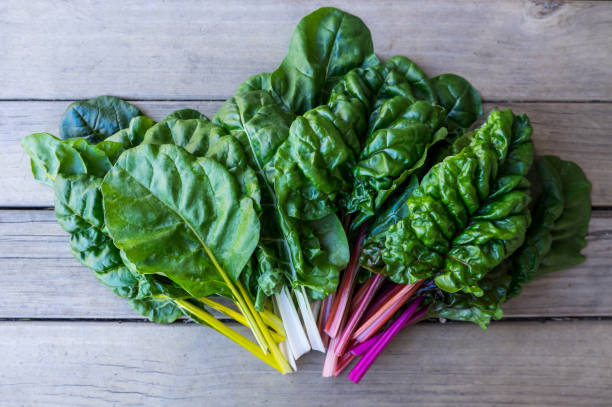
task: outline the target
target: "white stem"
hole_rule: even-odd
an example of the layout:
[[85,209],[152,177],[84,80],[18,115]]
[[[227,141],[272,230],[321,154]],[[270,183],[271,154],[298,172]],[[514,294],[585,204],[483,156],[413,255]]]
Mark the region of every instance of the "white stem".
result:
[[284,325],[288,344],[293,356],[296,360],[311,349],[310,345],[307,338],[297,312],[286,287],[283,287],[280,293],[275,295],[276,302]]
[[321,352],[325,353],[325,348],[322,341],[316,321],[303,286],[301,286],[293,290],[297,299],[300,310],[312,349]]
[[290,365],[293,371],[297,371],[297,367],[295,359],[294,360],[293,355],[288,346],[287,339],[279,344],[279,349],[280,347],[281,352]]

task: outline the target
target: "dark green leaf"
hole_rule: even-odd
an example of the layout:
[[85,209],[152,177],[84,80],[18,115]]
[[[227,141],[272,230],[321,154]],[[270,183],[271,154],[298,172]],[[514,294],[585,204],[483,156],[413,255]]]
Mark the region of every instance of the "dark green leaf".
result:
[[588,226],[591,216],[590,183],[579,166],[570,161],[565,161],[555,156],[543,156],[536,160],[534,177],[539,190],[532,210],[533,222],[528,230],[525,243],[512,258],[513,264],[511,292],[509,296],[513,297],[519,294],[523,285],[540,275],[576,265],[584,261],[584,257],[580,252],[586,245],[585,237],[588,231]]
[[[484,292],[477,284],[488,272],[498,265],[522,244],[525,232],[530,220],[528,209],[529,197],[524,173],[511,171],[524,168],[514,165],[505,165],[507,157],[514,154],[508,150],[519,149],[528,155],[525,161],[532,157],[530,133],[517,126],[512,127],[515,120],[511,111],[493,111],[482,127],[477,130],[470,144],[457,155],[449,157],[431,169],[407,201],[408,213],[406,217],[390,227],[385,235],[382,257],[385,264],[383,272],[399,283],[410,283],[433,276],[438,287],[446,291],[455,292],[461,290],[479,296]],[[377,262],[365,259],[365,264]],[[524,145],[531,146],[525,152]]]
[[465,129],[470,127],[483,113],[482,103],[480,95],[465,78],[454,74],[445,74],[432,78],[431,82],[434,88],[438,98],[439,104],[447,110],[446,127],[452,132],[458,129]]
[[60,126],[60,135],[62,139],[79,138],[84,138],[94,144],[99,142],[109,137],[120,130],[128,127],[131,119],[142,114],[138,108],[120,99],[110,96],[101,96],[89,100],[72,103],[67,109],[63,116]]

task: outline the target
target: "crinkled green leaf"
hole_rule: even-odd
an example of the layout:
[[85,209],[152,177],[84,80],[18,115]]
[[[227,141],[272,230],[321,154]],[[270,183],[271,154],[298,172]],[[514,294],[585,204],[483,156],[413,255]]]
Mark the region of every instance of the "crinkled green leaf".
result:
[[389,100],[384,104],[361,153],[359,161],[353,170],[355,178],[352,194],[347,206],[349,211],[373,215],[381,206],[405,180],[425,163],[429,148],[447,136],[446,128],[440,128],[445,114],[444,108],[422,101],[408,105],[406,98],[396,97]]
[[[434,277],[439,288],[449,292],[464,291],[479,296],[483,293],[478,283],[487,273],[498,265],[521,245],[530,220],[528,205],[530,201],[524,172],[512,173],[513,170],[529,170],[523,166],[505,164],[507,157],[513,154],[511,150],[518,149],[523,151],[525,144],[531,147],[523,152],[528,155],[526,162],[533,156],[530,132],[520,126],[513,126],[515,119],[512,113],[508,110],[503,112],[493,111],[484,125],[477,130],[470,144],[458,154],[447,158],[433,167],[407,201],[408,213],[406,217],[390,227],[385,235],[382,257],[385,267],[379,271],[385,273],[393,280],[400,283],[412,283],[424,278]],[[364,258],[362,264],[378,264],[374,261]]]
[[60,136],[62,139],[79,138],[84,138],[91,143],[95,144],[111,136],[120,130],[128,127],[131,119],[142,114],[138,108],[120,99],[110,96],[101,96],[89,100],[72,103],[67,109],[62,118],[60,126]]
[[513,297],[519,294],[523,285],[540,275],[576,265],[584,261],[584,257],[580,252],[586,245],[586,236],[591,215],[590,183],[579,166],[570,161],[565,161],[555,156],[543,156],[536,160],[534,176],[539,190],[532,211],[533,221],[527,232],[525,243],[512,258],[512,282],[509,296]]
[[508,288],[510,284],[510,277],[504,268],[499,268],[487,274],[479,283],[483,293],[480,297],[470,294],[460,292],[456,293],[439,292],[440,298],[434,298],[433,304],[429,308],[428,314],[432,317],[444,318],[461,321],[473,322],[479,325],[482,329],[486,329],[491,320],[499,320],[504,315],[501,306],[507,297]]
[[215,262],[233,279],[237,280],[256,246],[259,235],[259,224],[253,201],[241,194],[236,180],[222,165],[208,158],[198,159],[177,146],[144,144],[125,152],[105,178],[102,187],[107,227],[117,247],[124,251],[127,257],[142,274],[156,273],[167,276],[195,297],[206,296],[215,293],[228,295],[228,291],[223,281]]

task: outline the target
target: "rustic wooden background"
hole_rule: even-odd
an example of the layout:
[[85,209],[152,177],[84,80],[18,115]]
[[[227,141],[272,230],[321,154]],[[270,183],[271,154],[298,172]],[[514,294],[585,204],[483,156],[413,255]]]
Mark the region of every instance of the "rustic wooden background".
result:
[[[227,406],[264,404],[269,406],[370,405],[491,405],[610,406],[612,400],[612,282],[612,1],[517,1],[513,0],[353,1],[261,1],[256,3],[233,1],[37,1],[0,1],[0,344],[0,406],[29,405],[204,405]],[[484,332],[472,324],[425,322],[401,334],[358,387],[344,378],[324,381],[320,376],[323,357],[312,353],[300,361],[300,373],[282,377],[215,332],[192,324],[156,325],[143,321],[72,258],[63,232],[53,219],[51,190],[34,182],[19,139],[36,130],[57,133],[58,120],[69,102],[106,93],[126,98],[157,119],[176,108],[193,107],[211,115],[246,76],[275,68],[286,51],[288,39],[299,18],[318,7],[330,3],[362,17],[372,32],[377,53],[384,58],[398,53],[416,60],[431,76],[450,71],[467,77],[482,94],[488,107],[507,106],[531,116],[538,153],[553,153],[580,163],[592,181],[594,210],[584,265],[539,279],[506,307],[506,318]]]

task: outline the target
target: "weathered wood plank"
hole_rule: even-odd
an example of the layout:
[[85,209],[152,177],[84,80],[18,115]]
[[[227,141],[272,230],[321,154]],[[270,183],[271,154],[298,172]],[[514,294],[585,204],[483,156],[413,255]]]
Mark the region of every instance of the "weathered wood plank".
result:
[[[0,318],[140,318],[129,307],[126,301],[114,295],[97,281],[91,272],[77,263],[73,258],[68,247],[68,237],[56,222],[52,211],[31,210],[27,211],[0,211],[0,286],[2,290],[3,300],[0,306]],[[612,283],[612,216],[609,212],[596,212],[590,227],[589,244],[585,251],[587,262],[574,268],[545,276],[528,285],[521,296],[505,306],[506,317],[597,316],[612,316],[612,297],[608,294]]]
[[157,326],[152,324],[124,323],[0,322],[0,347],[3,351],[0,373],[0,405],[45,405],[49,406],[117,404],[126,405],[236,406],[241,405],[296,406],[348,405],[355,406],[376,406],[443,405],[488,406],[505,404],[539,406],[608,406],[612,395],[612,362],[612,321],[574,321],[570,322],[497,322],[485,332],[469,324],[419,324],[400,334],[380,357],[359,385],[352,384],[344,375],[336,379],[321,379],[322,355],[313,352],[299,361],[300,372],[287,376],[281,376],[225,338],[205,328],[194,325]]
[[[593,184],[593,205],[612,205],[612,122],[612,103],[512,103],[499,106],[512,108],[516,113],[523,112],[529,115],[534,126],[534,135],[537,151],[541,154],[556,154],[566,159],[574,160],[583,167]],[[28,158],[21,148],[20,141],[24,136],[33,132],[45,131],[57,134],[58,121],[69,102],[0,102],[0,192],[0,206],[51,206],[53,201],[52,191],[34,181],[31,175]],[[222,102],[150,102],[136,101],[135,104],[152,117],[159,119],[173,110],[186,107],[196,108],[208,115],[214,114]],[[485,108],[490,109],[497,104],[486,104]]]
[[285,54],[291,32],[301,17],[322,5],[338,6],[361,17],[371,29],[376,52],[384,58],[398,54],[411,57],[431,75],[452,71],[465,76],[490,100],[612,100],[612,75],[609,68],[612,52],[612,3],[593,1],[544,2],[536,1],[439,0],[434,2],[388,0],[375,2],[328,0],[278,2],[273,0],[245,3],[238,0],[217,0],[204,3],[194,0],[181,3],[138,1],[127,4],[118,0],[89,2],[85,5],[74,1],[27,1],[12,0],[0,3],[0,70],[3,74],[0,99],[71,99],[108,93],[142,99],[225,99],[247,76],[276,68]]

